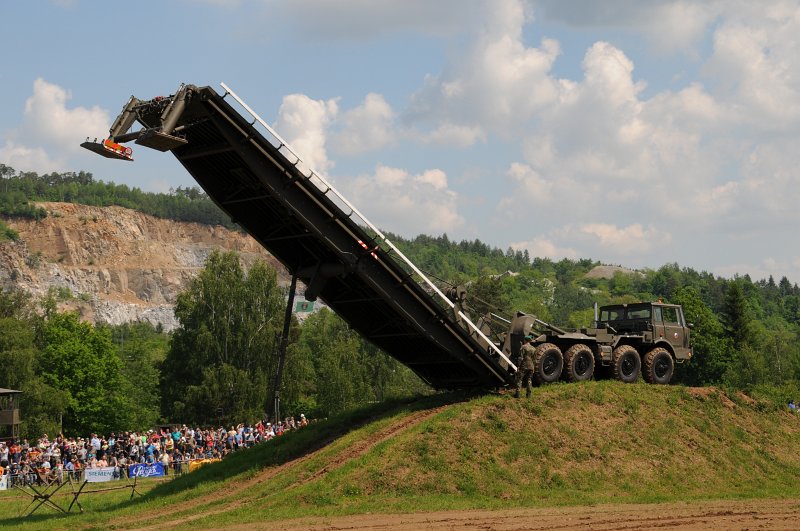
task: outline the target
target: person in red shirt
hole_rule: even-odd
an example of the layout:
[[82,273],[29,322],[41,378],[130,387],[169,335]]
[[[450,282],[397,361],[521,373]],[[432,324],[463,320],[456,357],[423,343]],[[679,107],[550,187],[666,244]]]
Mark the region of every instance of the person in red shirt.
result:
[[19,464],[21,457],[21,447],[18,442],[14,440],[9,448],[9,455],[11,462],[16,463],[14,464]]

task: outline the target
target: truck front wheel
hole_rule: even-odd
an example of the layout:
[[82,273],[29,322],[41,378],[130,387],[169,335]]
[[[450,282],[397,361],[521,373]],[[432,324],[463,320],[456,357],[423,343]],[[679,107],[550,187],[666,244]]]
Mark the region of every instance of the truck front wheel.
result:
[[657,347],[648,352],[644,357],[642,370],[645,381],[651,384],[668,384],[672,377],[674,370],[674,362],[672,356],[669,351],[661,347]]
[[534,364],[535,362],[534,377],[535,381],[539,384],[554,382],[560,378],[563,368],[563,355],[560,349],[554,344],[546,343],[536,347],[534,354]]
[[586,344],[576,344],[569,348],[564,355],[565,371],[566,377],[569,382],[576,382],[590,380],[594,372],[595,361],[593,352]]
[[612,361],[612,365],[614,378],[626,383],[633,383],[638,379],[641,369],[641,359],[636,349],[629,345],[623,345],[613,350]]

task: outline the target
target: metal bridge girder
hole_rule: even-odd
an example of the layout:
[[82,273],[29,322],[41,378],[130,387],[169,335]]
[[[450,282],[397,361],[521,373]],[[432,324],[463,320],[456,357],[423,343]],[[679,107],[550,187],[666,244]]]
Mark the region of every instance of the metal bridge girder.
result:
[[[321,186],[314,174],[303,174],[297,160],[289,159],[282,145],[274,145],[255,127],[258,117],[236,98],[255,119],[249,121],[211,88],[184,85],[171,102],[131,99],[116,122],[115,137],[125,136],[138,141],[136,134],[118,130],[129,123],[131,114],[144,126],[142,144],[170,150],[215,203],[306,285],[312,301],[317,295],[362,336],[409,367],[431,385],[438,388],[497,387],[511,383],[513,379],[500,351],[495,347],[487,352],[475,338],[476,330],[467,330],[457,322],[452,312],[430,296],[392,256],[399,253],[388,240],[376,241],[352,215],[356,211],[345,212],[332,196],[330,186]],[[171,143],[164,135],[179,134],[180,142]],[[471,326],[465,315],[460,320]]]

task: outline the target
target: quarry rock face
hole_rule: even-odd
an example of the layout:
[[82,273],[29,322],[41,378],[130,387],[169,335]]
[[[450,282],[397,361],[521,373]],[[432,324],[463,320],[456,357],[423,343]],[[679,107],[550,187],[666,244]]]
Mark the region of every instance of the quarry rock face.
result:
[[222,227],[161,219],[121,207],[96,207],[66,203],[37,203],[49,213],[42,221],[7,218],[6,223],[20,234],[19,241],[0,242],[0,287],[17,286],[39,299],[49,293],[59,301],[59,310],[77,310],[83,319],[97,323],[119,324],[142,319],[170,331],[178,326],[173,310],[177,297],[198,273],[213,250],[236,251],[246,269],[259,258],[278,270],[279,282],[287,278],[286,270],[249,235]]

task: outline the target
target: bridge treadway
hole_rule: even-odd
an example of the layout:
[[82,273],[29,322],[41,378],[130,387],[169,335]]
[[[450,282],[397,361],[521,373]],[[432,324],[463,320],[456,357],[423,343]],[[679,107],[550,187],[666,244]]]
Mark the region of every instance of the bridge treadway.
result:
[[[397,255],[395,251],[360,222],[351,209],[309,170],[305,170],[288,149],[259,131],[255,120],[247,118],[234,107],[229,94],[220,95],[213,88],[188,86],[183,108],[173,128],[183,141],[168,145],[174,155],[216,204],[306,285],[308,298],[319,297],[363,337],[411,369],[435,388],[500,387],[512,381],[501,355],[486,352],[473,333],[457,323],[452,309],[432,296],[429,289],[419,284],[417,276]],[[136,119],[147,129],[158,129],[164,114],[164,101],[151,100],[159,104],[139,106]]]

